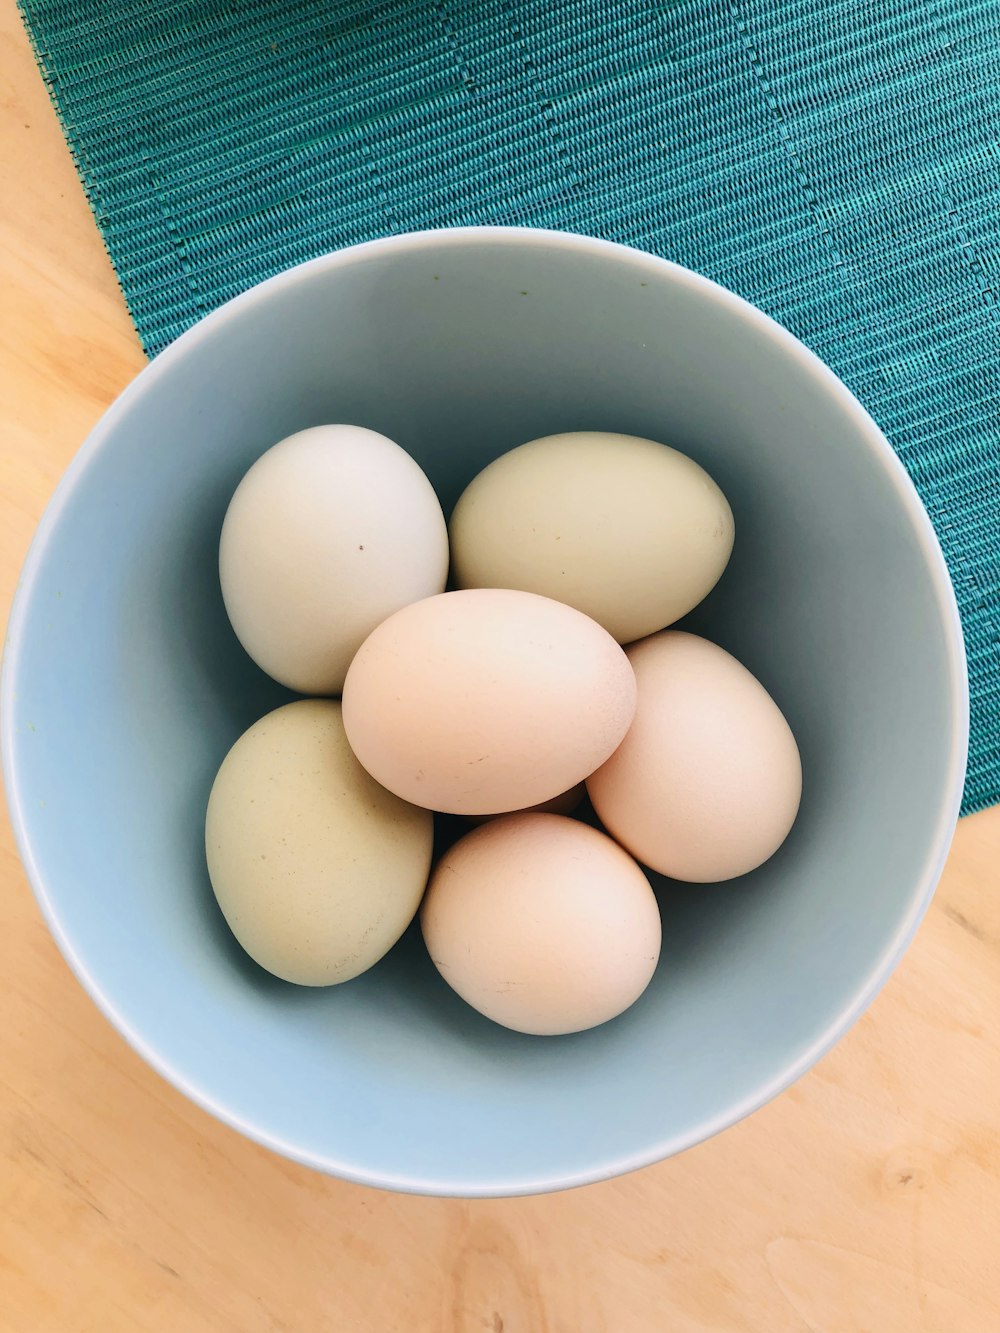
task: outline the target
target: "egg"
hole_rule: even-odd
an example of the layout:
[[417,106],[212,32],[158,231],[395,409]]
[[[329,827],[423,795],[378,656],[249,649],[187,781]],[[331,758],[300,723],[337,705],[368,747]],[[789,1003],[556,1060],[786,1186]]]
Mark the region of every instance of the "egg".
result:
[[441,591],[447,579],[448,543],[444,517],[432,486],[416,462],[394,442],[373,431],[345,424],[305,429],[273,446],[250,468],[231,499],[222,529],[218,564],[224,602],[234,630],[247,652],[266,673],[298,692],[319,695],[340,693],[351,658],[369,632],[382,620],[406,604]]
[[745,667],[717,645],[690,633],[668,630],[630,646],[627,652],[637,680],[638,702],[634,721],[621,746],[586,782],[595,811],[609,832],[641,862],[666,876],[694,882],[722,881],[745,874],[767,860],[785,840],[796,818],[803,786],[799,751],[788,723],[765,689]]
[[491,589],[448,592],[405,607],[385,621],[364,641],[348,671],[343,694],[344,724],[351,744],[361,763],[378,782],[407,801],[452,814],[488,814],[521,809],[546,801],[580,782],[612,753],[626,733],[635,710],[635,681],[625,652],[599,625],[573,608],[527,592]]
[[338,701],[299,700],[267,714],[240,737],[225,758],[212,787],[206,817],[205,842],[210,879],[221,910],[241,946],[263,967],[284,980],[308,986],[325,986],[349,980],[374,965],[397,940],[416,913],[429,873],[432,845],[432,816],[385,791],[360,767],[347,742]]
[[647,439],[601,432],[576,432],[539,438],[504,454],[473,479],[460,498],[449,523],[454,579],[460,588],[505,587],[530,591],[563,601],[594,619],[621,643],[629,643],[673,623],[706,597],[725,569],[734,543],[734,517],[722,491],[702,467],[676,450]]
[[[581,805],[586,796],[585,784],[581,782],[570,789],[548,800],[516,813],[548,813],[570,815]],[[473,825],[502,816],[477,814],[475,815],[466,815],[465,819]]]
[[661,925],[657,903],[646,877],[636,862],[606,835],[575,820],[552,814],[517,814],[490,821],[465,836],[446,853],[436,867],[421,912],[422,931],[430,956],[444,979],[469,1004],[495,1022],[524,1033],[550,1035],[580,1031],[608,1021],[632,1005],[644,991],[655,970],[661,946]]

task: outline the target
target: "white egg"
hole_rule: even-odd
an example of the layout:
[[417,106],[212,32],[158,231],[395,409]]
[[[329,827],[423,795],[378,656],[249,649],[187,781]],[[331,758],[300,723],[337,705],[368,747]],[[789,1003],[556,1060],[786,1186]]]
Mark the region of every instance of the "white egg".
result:
[[237,488],[226,514],[220,544],[219,567],[224,601],[234,630],[249,655],[272,677],[303,694],[339,694],[355,650],[380,622],[405,605],[442,591],[447,577],[448,547],[446,523],[432,486],[416,462],[394,442],[370,430],[345,424],[306,429],[276,444],[256,461]]
[[241,945],[263,968],[288,981],[313,987],[346,981],[373,966],[398,939],[417,911],[429,872],[433,834],[431,813],[410,805],[381,788],[357,762],[346,740],[338,701],[301,699],[271,712],[246,731],[226,756],[212,787],[206,818],[206,850],[210,879],[222,912]]

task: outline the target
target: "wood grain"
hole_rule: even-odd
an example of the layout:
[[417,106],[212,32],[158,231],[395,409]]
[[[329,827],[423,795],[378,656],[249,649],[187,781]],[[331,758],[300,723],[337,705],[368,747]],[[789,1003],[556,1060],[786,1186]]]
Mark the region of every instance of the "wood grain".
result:
[[[0,1326],[7,1333],[351,1333],[993,1333],[1000,1325],[1000,954],[1000,808],[962,822],[937,900],[903,964],[873,1008],[838,1048],[794,1088],[739,1127],[679,1158],[611,1183],[539,1199],[466,1203],[395,1196],[332,1181],[270,1155],[210,1119],[152,1073],[104,1021],[70,975],[42,924],[4,824],[0,865]],[[32,530],[57,479],[88,428],[144,362],[11,0],[0,7],[0,414],[0,600],[6,610]]]

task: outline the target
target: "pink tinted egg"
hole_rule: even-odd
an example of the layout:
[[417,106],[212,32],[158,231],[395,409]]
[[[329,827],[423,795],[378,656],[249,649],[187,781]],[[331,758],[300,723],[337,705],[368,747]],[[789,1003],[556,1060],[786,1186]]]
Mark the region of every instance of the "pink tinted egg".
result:
[[344,723],[351,746],[363,766],[382,786],[414,804],[449,813],[481,815],[523,809],[547,801],[574,786],[606,760],[626,734],[635,710],[635,679],[626,654],[606,630],[578,610],[536,594],[495,588],[445,593],[403,608],[370,633],[349,668],[343,694]]
[[588,779],[587,788],[597,814],[610,833],[641,862],[669,877],[695,882],[721,881],[745,874],[767,860],[785,840],[797,815],[802,787],[801,763],[795,739],[781,711],[758,680],[732,656],[705,638],[670,629],[635,643],[627,649],[637,679],[638,701],[635,719],[624,741],[607,762]]
[[551,1035],[580,1031],[608,1021],[633,1004],[647,987],[657,964],[662,939],[658,905],[646,877],[635,861],[605,834],[575,820],[548,814],[517,814],[494,820],[469,833],[447,852],[435,870],[421,909],[422,932],[432,959],[448,984],[468,1003],[495,1022],[524,1033]]

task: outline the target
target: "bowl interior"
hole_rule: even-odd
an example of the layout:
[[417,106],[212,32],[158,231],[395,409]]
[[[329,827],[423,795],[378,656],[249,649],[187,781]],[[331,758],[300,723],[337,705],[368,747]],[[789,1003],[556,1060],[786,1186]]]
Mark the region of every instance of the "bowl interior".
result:
[[[739,301],[677,268],[606,245],[530,233],[464,232],[381,243],[303,267],[238,300],[166,351],[111,410],[73,467],[39,535],[13,616],[7,677],[8,791],[30,873],[66,953],[109,1014],[163,1073],[232,1123],[291,1156],[364,1181],[442,1192],[512,1192],[580,1182],[651,1160],[733,1121],[803,1070],[863,1008],[904,946],[934,885],[957,808],[963,756],[961,652],[953,601],[927,519],[877,431],[842,387],[791,339]],[[282,435],[326,420],[362,423],[395,438],[421,462],[449,510],[467,481],[494,456],[538,434],[594,427],[654,437],[691,453],[722,485],[737,518],[736,552],[722,583],[688,623],[738,655],[771,690],[798,736],[805,768],[802,813],[784,849],[757,873],[727,886],[658,885],[665,921],[663,959],[647,995],[623,1017],[586,1035],[539,1041],[500,1029],[464,1006],[436,975],[414,931],[370,974],[330,991],[301,990],[273,980],[241,954],[214,904],[203,859],[203,814],[209,786],[227,747],[261,713],[290,697],[249,662],[229,628],[218,587],[217,540],[227,501],[250,462]]]

